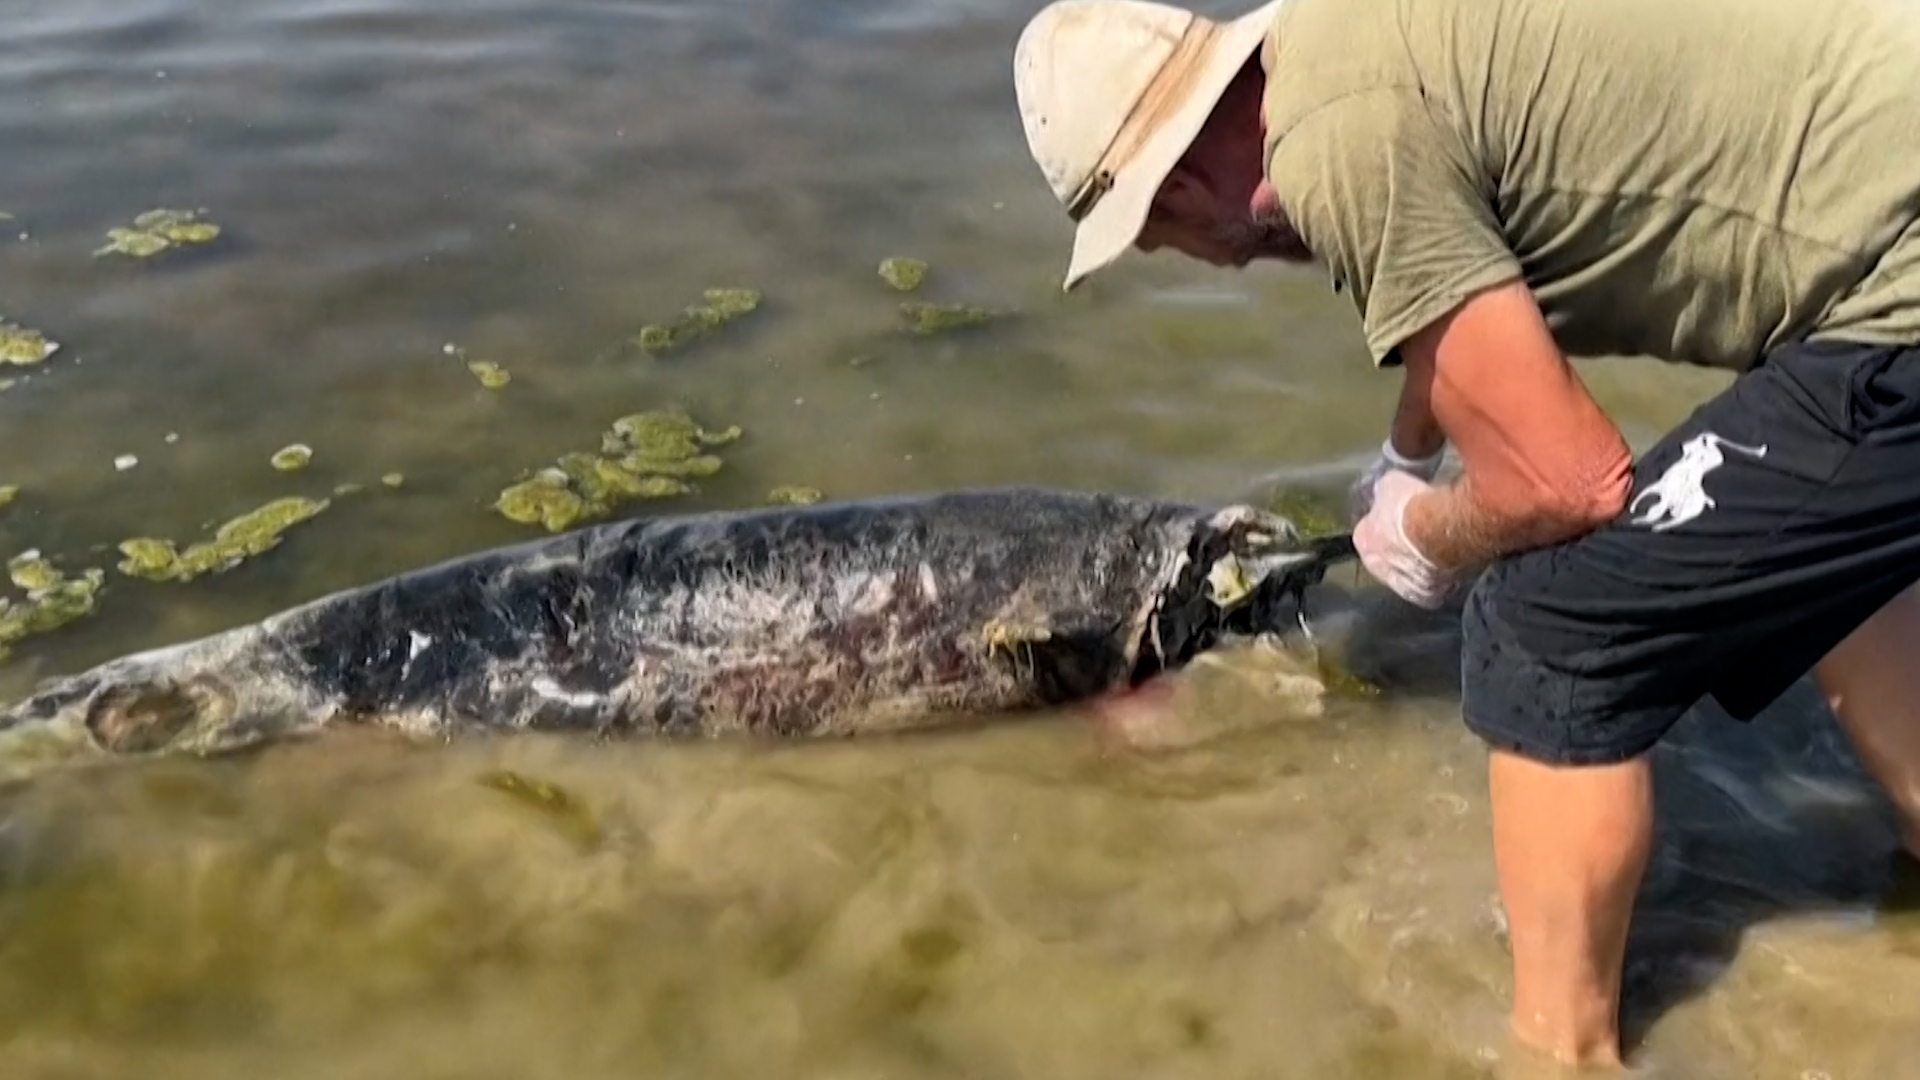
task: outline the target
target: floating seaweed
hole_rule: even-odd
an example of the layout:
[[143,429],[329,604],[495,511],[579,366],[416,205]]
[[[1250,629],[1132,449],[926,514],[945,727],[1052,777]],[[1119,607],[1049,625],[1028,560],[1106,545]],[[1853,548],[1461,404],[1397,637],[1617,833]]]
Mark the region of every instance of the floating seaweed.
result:
[[15,556],[7,565],[9,580],[26,594],[24,600],[0,596],[0,661],[10,656],[11,647],[29,637],[50,632],[92,613],[97,608],[97,594],[104,580],[104,572],[92,567],[77,576],[69,577],[34,550]]
[[824,495],[820,489],[797,485],[781,485],[771,490],[767,497],[769,504],[804,505],[816,503],[822,500]]
[[979,326],[997,317],[999,313],[991,309],[965,304],[944,304],[911,301],[900,304],[900,311],[905,321],[907,332],[916,336],[926,336]]
[[1337,504],[1327,496],[1303,490],[1284,490],[1264,500],[1265,508],[1294,522],[1303,534],[1309,537],[1332,535],[1343,530],[1341,511]]
[[878,275],[890,286],[900,292],[913,292],[923,284],[928,270],[928,263],[915,257],[888,257],[879,264]]
[[528,778],[512,770],[501,769],[488,772],[479,777],[481,785],[504,794],[516,801],[545,815],[570,840],[583,849],[591,849],[600,842],[602,831],[596,817],[588,806],[566,789],[550,782]]
[[586,501],[570,489],[567,474],[549,467],[503,490],[494,504],[497,511],[509,520],[523,524],[538,524],[550,532],[562,532],[581,521],[604,512],[604,507],[590,507]]
[[48,340],[41,332],[18,325],[0,318],[0,363],[21,366],[30,366],[39,364],[55,353],[61,347],[58,342]]
[[469,361],[466,366],[484,388],[490,390],[500,390],[510,383],[511,375],[496,362],[480,360],[478,361]]
[[552,532],[561,532],[582,521],[606,515],[617,503],[671,497],[692,492],[684,478],[709,476],[721,470],[721,459],[705,451],[737,440],[743,434],[737,425],[710,432],[683,411],[669,409],[629,415],[616,420],[602,437],[599,453],[573,452],[562,455],[556,463],[506,488],[495,502],[496,511],[521,524],[537,524]]
[[758,309],[762,301],[762,294],[755,290],[740,288],[707,288],[703,294],[704,303],[687,307],[668,323],[644,325],[631,342],[650,355],[660,355],[706,337],[728,324]]
[[657,475],[704,476],[719,471],[718,459],[700,453],[704,449],[729,444],[741,438],[742,430],[737,424],[718,431],[707,431],[683,410],[667,409],[628,415],[615,421],[602,440],[602,453],[619,456],[623,466],[633,470]]
[[312,459],[312,449],[304,444],[291,444],[274,453],[269,461],[276,470],[285,471],[294,471],[306,467]]
[[1340,663],[1328,657],[1322,651],[1316,657],[1316,667],[1319,678],[1330,694],[1342,697],[1369,699],[1378,697],[1382,691],[1378,686],[1364,679]]
[[9,560],[7,568],[9,578],[16,587],[29,593],[45,589],[59,582],[64,575],[36,550],[23,553]]
[[124,558],[118,565],[122,574],[154,581],[189,581],[204,574],[225,572],[245,561],[277,547],[287,529],[315,517],[330,506],[330,499],[280,498],[220,525],[211,540],[199,542],[180,552],[173,540],[148,537],[131,538],[117,545]]
[[494,361],[471,359],[464,348],[453,343],[449,343],[442,348],[446,354],[463,361],[467,369],[483,387],[489,390],[499,390],[511,383],[511,374]]
[[94,252],[95,258],[117,253],[136,258],[148,258],[175,247],[207,244],[222,234],[220,225],[202,219],[205,210],[156,209],[141,214],[134,219],[131,227],[110,228],[107,234],[108,243]]

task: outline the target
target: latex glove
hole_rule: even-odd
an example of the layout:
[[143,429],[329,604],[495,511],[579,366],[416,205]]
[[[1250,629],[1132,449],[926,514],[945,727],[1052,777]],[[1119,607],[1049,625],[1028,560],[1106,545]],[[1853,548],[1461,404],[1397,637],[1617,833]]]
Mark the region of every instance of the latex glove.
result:
[[1409,542],[1402,523],[1409,500],[1432,488],[1425,479],[1397,469],[1389,469],[1376,481],[1369,509],[1354,527],[1353,540],[1359,558],[1369,573],[1406,601],[1427,610],[1437,610],[1445,601],[1455,585],[1453,578],[1431,562]]
[[1390,437],[1363,474],[1350,486],[1348,494],[1348,525],[1353,527],[1365,516],[1372,505],[1375,487],[1381,477],[1392,471],[1404,472],[1430,483],[1436,476],[1444,458],[1445,447],[1428,458],[1415,459],[1403,456],[1394,448]]

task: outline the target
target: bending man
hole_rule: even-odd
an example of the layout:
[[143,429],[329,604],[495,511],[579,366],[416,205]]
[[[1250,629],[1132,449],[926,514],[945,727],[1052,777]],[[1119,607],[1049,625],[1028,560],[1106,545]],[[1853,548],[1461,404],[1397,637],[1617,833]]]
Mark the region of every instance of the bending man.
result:
[[[1034,17],[1015,48],[1016,91],[1032,154],[1076,224],[1067,288],[1130,249],[1170,249],[1226,267],[1266,258],[1319,263],[1355,303],[1373,360],[1404,379],[1389,437],[1357,493],[1355,538],[1368,571],[1411,603],[1436,608],[1455,585],[1471,585],[1464,614],[1463,720],[1489,744],[1494,849],[1514,960],[1513,1024],[1520,1041],[1577,1063],[1616,1063],[1623,942],[1653,836],[1648,751],[1703,696],[1745,721],[1811,670],[1864,762],[1906,816],[1908,848],[1920,849],[1920,458],[1920,7],[1890,0],[1380,0],[1281,0],[1228,23],[1140,0],[1059,0]],[[1637,461],[1564,357],[1624,354],[1732,369],[1739,376]],[[1465,466],[1457,483],[1429,485],[1447,443]]]

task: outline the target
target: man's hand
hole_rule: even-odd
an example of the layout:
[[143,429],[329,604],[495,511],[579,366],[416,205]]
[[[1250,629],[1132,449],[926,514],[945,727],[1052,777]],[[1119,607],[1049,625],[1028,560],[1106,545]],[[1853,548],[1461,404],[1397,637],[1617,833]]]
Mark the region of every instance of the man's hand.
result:
[[1475,294],[1441,319],[1410,336],[1400,347],[1409,386],[1402,396],[1427,400],[1438,425],[1461,459],[1465,473],[1457,484],[1414,495],[1406,504],[1402,524],[1409,546],[1445,573],[1462,574],[1506,554],[1572,539],[1614,518],[1624,506],[1632,485],[1632,458],[1623,436],[1599,407],[1561,353],[1524,282],[1517,280]]
[[1410,543],[1404,530],[1404,515],[1410,500],[1433,490],[1424,479],[1403,471],[1389,470],[1378,478],[1369,507],[1354,528],[1353,540],[1358,556],[1369,573],[1396,594],[1411,603],[1428,610],[1439,609],[1456,581]]
[[1389,438],[1364,472],[1350,487],[1348,493],[1348,526],[1357,526],[1373,506],[1376,483],[1389,472],[1398,471],[1430,483],[1436,476],[1444,458],[1444,445],[1429,456],[1417,458],[1407,456],[1397,449],[1393,439]]

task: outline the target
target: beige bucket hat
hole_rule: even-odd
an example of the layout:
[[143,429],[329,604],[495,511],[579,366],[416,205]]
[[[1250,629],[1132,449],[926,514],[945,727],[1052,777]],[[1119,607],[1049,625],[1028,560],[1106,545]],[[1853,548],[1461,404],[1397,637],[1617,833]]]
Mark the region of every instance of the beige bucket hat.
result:
[[1064,290],[1118,258],[1137,239],[1161,183],[1189,147],[1227,87],[1261,45],[1283,1],[1275,0],[1231,21],[1217,22],[1178,7],[1144,0],[1055,0],[1032,18],[1019,37],[1014,54],[1015,91],[1030,150],[1053,190],[1077,225]]

